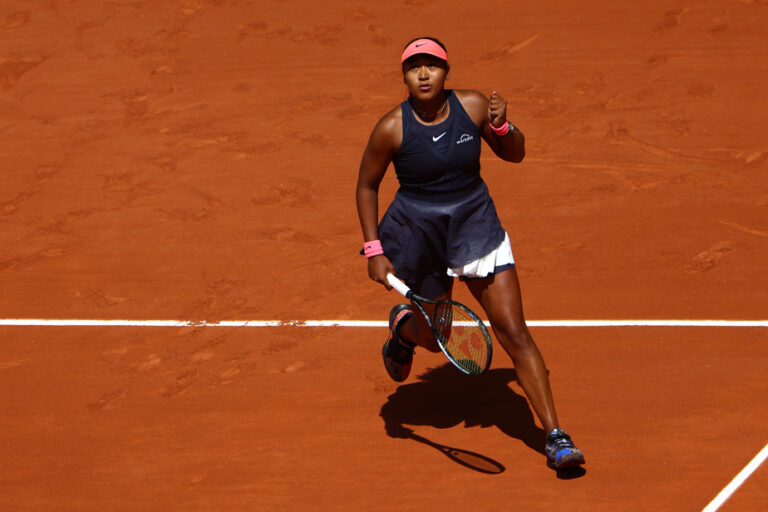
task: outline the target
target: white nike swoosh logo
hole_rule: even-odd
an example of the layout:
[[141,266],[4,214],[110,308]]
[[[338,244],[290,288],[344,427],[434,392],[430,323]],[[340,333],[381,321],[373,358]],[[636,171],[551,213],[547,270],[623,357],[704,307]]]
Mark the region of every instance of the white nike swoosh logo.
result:
[[435,137],[434,135],[432,138],[434,143],[435,142],[436,142],[442,138],[447,132],[444,132],[438,136]]

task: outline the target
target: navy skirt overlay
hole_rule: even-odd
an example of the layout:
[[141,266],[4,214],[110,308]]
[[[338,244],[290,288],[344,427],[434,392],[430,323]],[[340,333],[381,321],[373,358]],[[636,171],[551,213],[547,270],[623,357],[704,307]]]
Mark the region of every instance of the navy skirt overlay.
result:
[[422,201],[397,193],[381,220],[379,227],[379,238],[386,256],[392,262],[397,274],[417,295],[432,298],[445,294],[452,286],[453,278],[447,274],[447,268],[463,266],[486,255],[495,249],[504,241],[505,233],[485,183],[481,183],[458,201],[447,203],[437,203]]

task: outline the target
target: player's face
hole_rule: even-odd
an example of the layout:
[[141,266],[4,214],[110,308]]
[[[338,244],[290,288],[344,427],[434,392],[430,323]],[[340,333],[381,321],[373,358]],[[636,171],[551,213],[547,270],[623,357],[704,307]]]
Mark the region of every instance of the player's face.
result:
[[421,54],[413,56],[405,61],[402,66],[404,77],[404,81],[413,97],[423,100],[429,100],[442,95],[447,75],[447,63],[441,59],[428,55]]

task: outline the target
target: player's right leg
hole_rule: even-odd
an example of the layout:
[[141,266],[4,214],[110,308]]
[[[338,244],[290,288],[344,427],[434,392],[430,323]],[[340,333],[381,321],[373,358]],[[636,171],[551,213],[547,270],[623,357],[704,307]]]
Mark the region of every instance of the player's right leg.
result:
[[[397,382],[403,382],[409,374],[412,364],[415,346],[420,346],[432,352],[440,352],[440,349],[425,317],[420,313],[415,305],[399,304],[392,308],[389,318],[389,334],[382,348],[382,354],[385,367],[391,378]],[[426,313],[431,315],[435,309],[426,304]],[[439,300],[450,298],[450,291],[437,299]]]
[[411,306],[404,304],[398,304],[392,308],[389,318],[389,334],[382,348],[382,356],[385,367],[390,377],[397,382],[401,382],[405,380],[409,374],[412,364],[414,349],[416,345],[412,342],[405,339],[400,335],[400,331],[403,326],[413,319],[413,312]]
[[[399,333],[402,339],[406,340],[427,350],[434,353],[441,352],[438,344],[426,318],[420,313],[415,305],[409,306],[414,313],[410,318],[403,322],[399,329]],[[434,307],[428,304],[423,306],[427,314],[431,316],[434,312]],[[443,300],[450,297],[450,293],[438,298],[438,300]]]
[[[411,304],[411,308],[415,314],[400,326],[399,333],[402,338],[430,351],[436,353],[441,351],[427,320],[420,312],[415,304]],[[414,294],[438,301],[452,299],[453,279],[444,273],[440,273],[424,279],[420,284],[420,288],[414,288]],[[432,319],[435,307],[429,304],[423,304],[426,313]]]

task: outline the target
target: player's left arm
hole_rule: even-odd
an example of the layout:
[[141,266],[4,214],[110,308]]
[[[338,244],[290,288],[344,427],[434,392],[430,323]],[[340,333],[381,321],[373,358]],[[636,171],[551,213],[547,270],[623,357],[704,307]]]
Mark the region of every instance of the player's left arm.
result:
[[491,125],[498,128],[502,127],[508,122],[507,115],[507,101],[494,91],[489,99],[478,91],[457,91],[458,97],[467,112],[479,128],[483,138],[496,155],[504,160],[517,163],[522,161],[525,155],[525,138],[520,129],[514,126],[504,135],[498,135],[492,130]]

